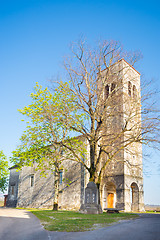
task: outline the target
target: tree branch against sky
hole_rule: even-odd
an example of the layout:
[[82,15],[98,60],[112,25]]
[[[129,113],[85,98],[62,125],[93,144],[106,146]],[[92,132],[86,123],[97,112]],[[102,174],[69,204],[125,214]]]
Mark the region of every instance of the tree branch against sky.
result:
[[[84,41],[80,40],[79,42],[72,45],[71,50],[71,56],[65,59],[64,65],[68,75],[68,80],[69,86],[68,91],[72,92],[75,97],[77,109],[85,115],[85,124],[79,124],[78,127],[69,124],[70,128],[76,132],[82,135],[89,147],[89,163],[88,170],[90,174],[90,181],[94,181],[100,189],[101,188],[102,178],[110,162],[122,162],[121,152],[125,149],[126,152],[136,155],[141,155],[141,144],[154,145],[158,146],[160,142],[160,137],[159,133],[160,127],[159,110],[155,109],[152,101],[151,94],[147,91],[142,97],[140,93],[141,89],[140,83],[137,82],[137,75],[131,76],[132,68],[141,56],[138,52],[127,54],[119,43],[112,41],[106,41],[102,42],[95,48],[90,48]],[[133,97],[128,90],[128,75],[133,85]],[[108,83],[110,86],[110,94],[108,91]],[[128,64],[123,59],[127,59]],[[131,165],[130,169],[135,167]],[[124,88],[126,91],[122,91]],[[140,168],[142,168],[140,163]]]

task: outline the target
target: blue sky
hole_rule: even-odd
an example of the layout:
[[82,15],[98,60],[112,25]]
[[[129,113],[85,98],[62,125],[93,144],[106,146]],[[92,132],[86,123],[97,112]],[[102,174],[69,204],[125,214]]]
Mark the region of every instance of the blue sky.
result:
[[[137,66],[137,69],[145,79],[154,79],[156,87],[160,89],[160,5],[159,1],[136,1],[116,1],[98,0],[100,1],[88,0],[67,1],[41,0],[37,1],[33,0],[6,0],[4,1],[0,0],[0,81],[1,85],[0,92],[0,107],[1,111],[0,124],[0,147],[8,157],[11,156],[11,152],[15,149],[19,142],[19,139],[25,126],[21,121],[22,117],[17,110],[25,106],[31,102],[29,96],[32,91],[36,81],[44,86],[48,85],[48,79],[56,76],[61,72],[63,56],[67,55],[70,43],[76,40],[83,34],[90,43],[96,43],[100,39],[121,41],[126,51],[132,51],[137,50],[142,52],[143,58]],[[147,161],[145,159],[144,177],[145,203],[156,204],[160,204],[160,153],[153,151]]]

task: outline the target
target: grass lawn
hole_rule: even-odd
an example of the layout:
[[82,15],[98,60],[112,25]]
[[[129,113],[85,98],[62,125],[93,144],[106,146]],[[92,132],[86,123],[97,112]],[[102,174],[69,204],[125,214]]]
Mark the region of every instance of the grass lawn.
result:
[[78,212],[70,211],[60,211],[44,210],[30,209],[31,212],[39,218],[42,224],[46,230],[53,231],[59,231],[64,232],[62,231],[71,232],[75,232],[91,230],[104,227],[109,225],[120,220],[136,218],[138,216],[135,214],[126,213],[122,213],[116,214],[118,213],[112,214],[103,213],[101,214],[82,214]]

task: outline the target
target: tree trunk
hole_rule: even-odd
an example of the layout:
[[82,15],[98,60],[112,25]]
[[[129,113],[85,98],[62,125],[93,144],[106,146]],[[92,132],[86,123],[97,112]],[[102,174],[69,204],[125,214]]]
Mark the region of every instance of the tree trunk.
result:
[[55,203],[53,205],[53,210],[56,211],[58,211],[58,203],[53,202]]
[[103,209],[103,189],[102,184],[100,184],[99,189],[99,193],[100,203],[99,203]]
[[98,193],[98,204],[100,204],[100,184],[95,184],[97,185]]
[[98,191],[98,203],[101,207],[102,209],[103,205],[103,187],[102,180],[100,176],[99,177],[95,171],[93,175],[92,174],[92,179],[95,179],[92,181],[94,181],[97,187]]
[[58,165],[59,164],[55,165],[55,173],[54,188],[54,197],[53,210],[57,211],[58,210],[58,206],[59,192],[59,169]]

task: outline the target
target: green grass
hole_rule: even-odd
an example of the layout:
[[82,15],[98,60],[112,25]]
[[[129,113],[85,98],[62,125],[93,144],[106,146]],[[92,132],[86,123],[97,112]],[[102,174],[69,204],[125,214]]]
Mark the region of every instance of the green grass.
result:
[[147,211],[144,213],[151,213],[156,214],[160,214],[160,211]]
[[50,210],[38,210],[32,209],[31,212],[39,218],[42,224],[46,230],[53,231],[58,231],[65,232],[63,231],[70,232],[75,232],[91,230],[104,227],[109,225],[120,220],[128,219],[132,219],[138,216],[136,214],[124,213],[107,214],[107,213],[92,215],[94,214],[82,214],[78,212],[70,211],[58,211],[58,212]]
[[4,201],[0,201],[0,207],[3,206],[4,206]]

